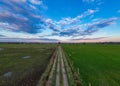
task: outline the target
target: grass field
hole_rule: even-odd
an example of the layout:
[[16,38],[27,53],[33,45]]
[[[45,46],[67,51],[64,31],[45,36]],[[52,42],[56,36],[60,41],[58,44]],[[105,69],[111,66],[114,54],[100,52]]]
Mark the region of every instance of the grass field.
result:
[[120,86],[120,45],[118,44],[63,44],[64,49],[68,56],[70,60],[73,65],[74,69],[78,74],[79,71],[79,77],[83,86]]
[[49,62],[50,57],[52,54],[56,46],[57,45],[51,44],[0,44],[0,86],[34,86],[36,85],[38,80],[39,80],[41,75],[44,71],[47,66],[47,65]]

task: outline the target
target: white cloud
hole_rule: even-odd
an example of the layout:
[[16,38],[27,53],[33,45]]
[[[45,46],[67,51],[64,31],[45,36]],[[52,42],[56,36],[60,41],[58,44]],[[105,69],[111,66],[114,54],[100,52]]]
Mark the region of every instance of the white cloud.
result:
[[102,0],[84,0],[82,1],[89,4],[94,3],[96,5],[101,5],[105,2]]
[[95,12],[95,10],[88,9],[88,13],[90,13],[90,14]]
[[24,3],[27,1],[25,0],[9,0],[9,1],[17,3],[23,2]]
[[57,23],[61,25],[61,26],[64,25],[77,24],[81,22],[81,18],[82,19],[88,16],[93,14],[99,10],[97,9],[95,10],[89,9],[88,10],[84,12],[80,15],[79,15],[74,18],[69,18],[71,17],[65,18],[64,18]]
[[33,4],[39,5],[44,3],[43,2],[39,0],[31,0],[29,1]]
[[83,0],[83,2],[89,2],[87,3],[91,2],[94,2],[96,0]]
[[30,3],[33,5],[30,5],[30,7],[36,10],[36,7],[34,6],[39,5],[40,6],[45,10],[49,9],[48,8],[43,2],[42,0],[30,0]]
[[36,10],[37,9],[36,6],[32,5],[28,5],[33,9]]

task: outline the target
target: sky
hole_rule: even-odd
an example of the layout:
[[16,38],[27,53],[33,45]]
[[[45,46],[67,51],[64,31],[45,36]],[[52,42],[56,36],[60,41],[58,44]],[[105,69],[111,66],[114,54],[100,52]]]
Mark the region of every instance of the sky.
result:
[[120,0],[0,0],[0,42],[59,42],[57,41],[66,42],[120,42]]

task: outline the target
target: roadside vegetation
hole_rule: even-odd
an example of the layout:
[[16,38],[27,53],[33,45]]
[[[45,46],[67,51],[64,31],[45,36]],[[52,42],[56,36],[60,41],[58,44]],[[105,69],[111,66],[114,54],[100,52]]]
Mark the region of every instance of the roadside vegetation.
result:
[[37,84],[39,79],[49,63],[50,59],[50,58],[55,50],[56,46],[56,44],[0,44],[0,86],[35,86]]
[[82,86],[120,86],[120,45],[118,44],[65,44],[61,45],[64,47],[65,52],[66,52],[72,66],[79,77],[79,79],[82,84]]

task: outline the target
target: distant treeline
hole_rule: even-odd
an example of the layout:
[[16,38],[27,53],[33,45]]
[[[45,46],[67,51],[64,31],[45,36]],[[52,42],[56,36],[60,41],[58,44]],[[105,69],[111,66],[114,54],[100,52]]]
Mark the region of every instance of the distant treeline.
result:
[[59,43],[55,42],[57,43],[51,42],[0,42],[0,44],[120,44],[120,42],[88,42],[74,43],[70,43],[58,42]]
[[57,43],[49,42],[40,42],[42,43],[38,42],[0,42],[0,44],[55,44]]
[[81,43],[61,43],[64,44],[120,44],[120,42],[83,42]]

